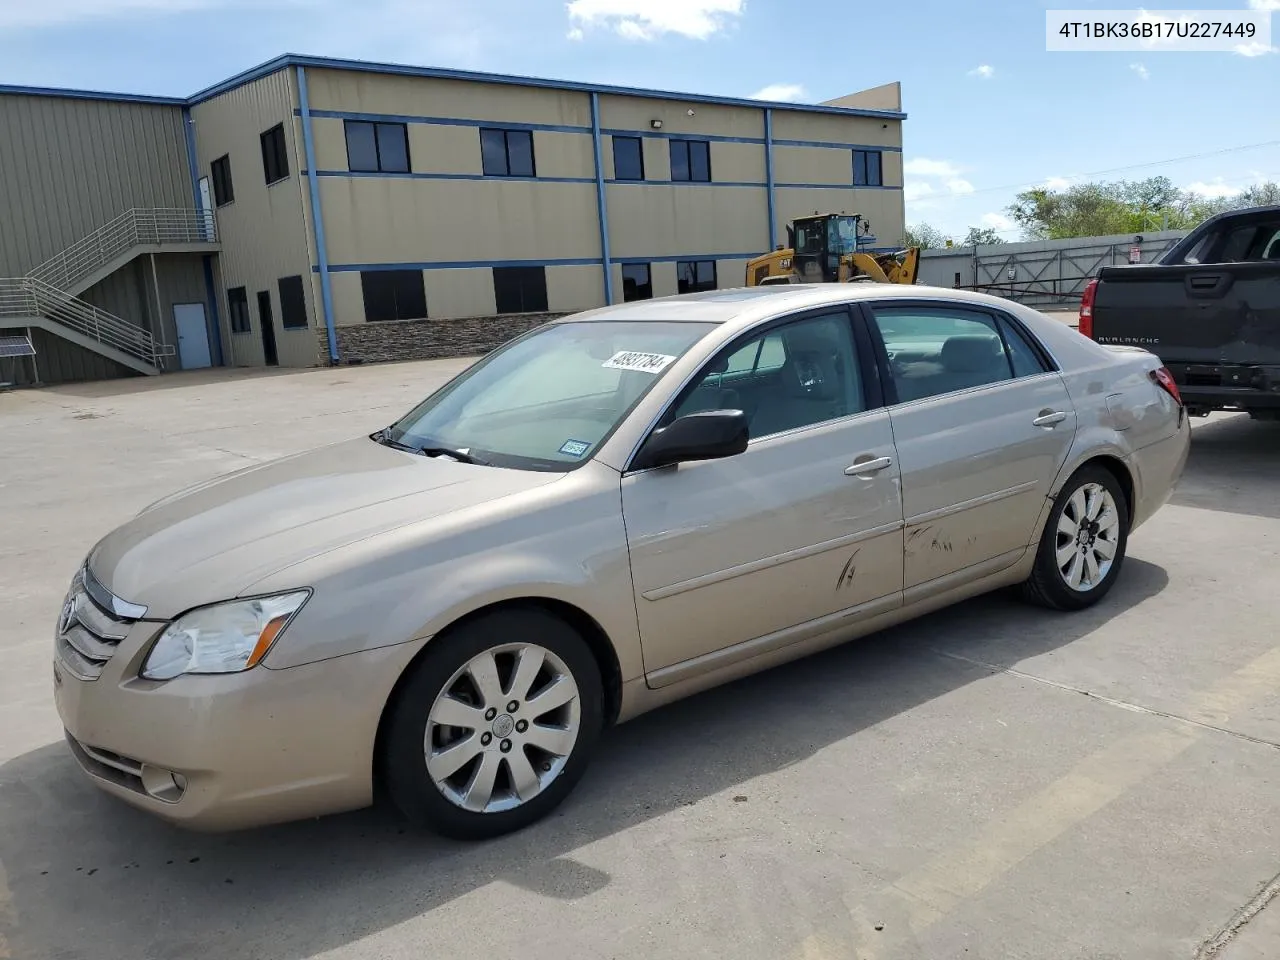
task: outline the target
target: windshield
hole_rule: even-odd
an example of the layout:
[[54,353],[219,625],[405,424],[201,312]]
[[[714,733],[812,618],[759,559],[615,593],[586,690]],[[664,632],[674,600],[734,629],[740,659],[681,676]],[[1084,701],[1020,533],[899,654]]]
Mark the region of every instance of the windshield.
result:
[[841,255],[857,252],[857,218],[850,216],[831,217],[828,222],[828,242],[829,252]]
[[587,460],[672,363],[713,329],[713,325],[693,322],[595,321],[549,325],[494,352],[425,400],[386,432],[386,441],[416,449],[457,450],[467,458],[492,465],[538,470],[566,471]]

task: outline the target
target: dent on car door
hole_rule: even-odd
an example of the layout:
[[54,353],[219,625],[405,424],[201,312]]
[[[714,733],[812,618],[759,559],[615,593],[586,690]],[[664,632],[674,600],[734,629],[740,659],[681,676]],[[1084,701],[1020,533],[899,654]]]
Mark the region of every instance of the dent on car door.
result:
[[747,450],[735,456],[631,473],[622,480],[622,497],[646,672],[652,685],[661,686],[821,633],[837,619],[871,614],[902,603],[902,515],[896,455],[888,414],[867,392],[871,348],[867,338],[859,352],[849,312],[842,308],[773,324],[726,347],[681,392],[657,426],[701,409],[740,409],[748,413],[751,439]]
[[873,335],[881,339],[891,401],[890,412],[899,457],[905,522],[904,585],[910,602],[913,588],[924,593],[938,586],[939,577],[965,581],[1015,563],[1034,537],[1034,529],[1053,480],[1068,455],[1076,425],[1075,409],[1050,357],[1015,320],[1001,312],[937,302],[869,304]]

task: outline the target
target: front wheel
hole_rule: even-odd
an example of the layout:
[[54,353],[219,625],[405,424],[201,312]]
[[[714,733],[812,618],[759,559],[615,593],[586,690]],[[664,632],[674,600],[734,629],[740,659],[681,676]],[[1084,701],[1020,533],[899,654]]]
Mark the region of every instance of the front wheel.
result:
[[495,610],[432,641],[400,692],[389,718],[382,759],[384,781],[392,801],[411,821],[446,836],[458,839],[487,839],[519,829],[545,816],[566,797],[583,773],[602,727],[602,684],[596,662],[585,642],[568,624],[541,609]]
[[1035,604],[1059,610],[1077,610],[1096,604],[1111,589],[1121,569],[1126,552],[1129,523],[1129,505],[1121,485],[1110,471],[1100,466],[1086,464],[1069,479],[1058,495],[1043,532],[1032,574],[1023,585],[1023,596]]

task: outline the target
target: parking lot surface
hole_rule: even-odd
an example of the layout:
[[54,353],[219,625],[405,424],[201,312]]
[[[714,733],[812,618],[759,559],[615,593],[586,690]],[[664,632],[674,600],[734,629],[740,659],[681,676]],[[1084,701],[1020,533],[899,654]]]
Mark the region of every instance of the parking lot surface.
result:
[[93,542],[148,503],[183,486],[248,464],[383,427],[468,361],[454,360],[303,371],[219,371],[0,394],[0,579],[5,596],[0,649],[0,960],[401,958],[732,957],[736,960],[978,960],[1263,959],[1280,949],[1280,847],[1280,426],[1227,415],[1196,422],[1191,460],[1174,500],[1132,538],[1124,575],[1104,603],[1078,615],[1051,614],[995,595],[659,710],[609,733],[583,783],[554,817],[524,832],[478,846],[419,836],[379,809],[230,836],[190,835],[124,807],[87,784],[66,750],[51,699],[52,627],[69,578]]

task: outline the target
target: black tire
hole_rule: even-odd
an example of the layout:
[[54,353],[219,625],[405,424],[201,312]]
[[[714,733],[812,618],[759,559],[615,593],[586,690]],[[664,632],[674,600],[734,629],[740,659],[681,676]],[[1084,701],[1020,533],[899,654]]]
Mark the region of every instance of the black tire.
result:
[[[1080,610],[1096,604],[1110,591],[1120,573],[1126,553],[1130,519],[1130,505],[1123,489],[1113,473],[1101,465],[1085,464],[1071,476],[1063,486],[1047,519],[1031,575],[1020,587],[1024,599],[1037,605],[1061,611]],[[1116,551],[1110,568],[1097,585],[1085,591],[1074,589],[1066,581],[1057,565],[1058,535],[1059,521],[1073,496],[1086,484],[1098,484],[1108,492],[1116,504],[1119,515],[1119,528]]]
[[[391,801],[411,823],[447,837],[462,840],[488,839],[519,830],[545,817],[568,796],[586,769],[603,727],[603,689],[599,668],[586,642],[571,626],[545,610],[531,607],[501,609],[478,617],[433,639],[399,690],[388,717],[380,759],[383,785]],[[454,674],[479,654],[513,640],[539,645],[557,656],[568,669],[578,689],[579,727],[577,738],[559,774],[531,799],[509,810],[485,813],[466,810],[445,797],[428,772],[424,746],[429,716],[436,699]]]

